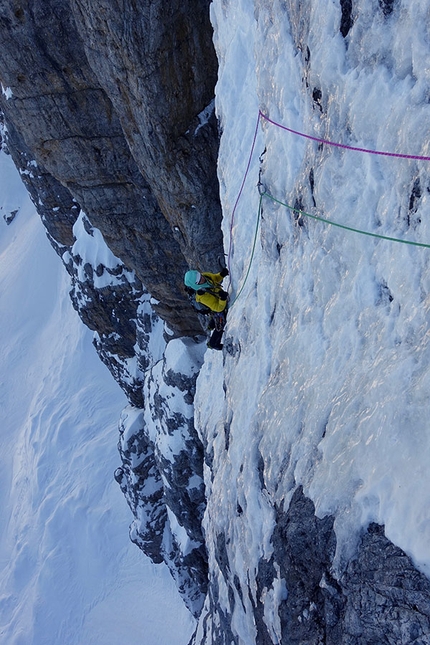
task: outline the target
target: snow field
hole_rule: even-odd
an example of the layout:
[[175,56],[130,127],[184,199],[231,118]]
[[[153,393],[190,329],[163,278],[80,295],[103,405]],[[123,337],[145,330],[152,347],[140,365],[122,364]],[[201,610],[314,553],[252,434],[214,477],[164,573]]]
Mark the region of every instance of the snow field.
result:
[[[0,551],[1,580],[0,595],[0,643],[7,645],[101,644],[159,645],[188,642],[195,622],[185,608],[166,567],[154,566],[128,539],[128,526],[132,517],[112,473],[119,464],[117,423],[125,398],[97,356],[91,342],[91,334],[82,324],[73,310],[68,295],[70,286],[66,272],[48,242],[43,229],[10,158],[0,152],[0,203],[20,210],[10,227],[0,221],[0,324],[2,331],[0,404],[2,413],[0,487],[1,494]],[[100,262],[109,260],[99,238],[87,236],[88,247],[79,249],[85,258],[93,254]]]

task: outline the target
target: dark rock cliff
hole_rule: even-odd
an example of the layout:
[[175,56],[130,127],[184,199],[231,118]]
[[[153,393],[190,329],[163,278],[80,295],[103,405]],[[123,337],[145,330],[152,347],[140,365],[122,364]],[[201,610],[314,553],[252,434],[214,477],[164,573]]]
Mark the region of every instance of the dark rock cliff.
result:
[[149,184],[159,206],[168,221],[185,258],[193,264],[199,264],[203,260],[216,267],[221,251],[219,191],[216,179],[217,147],[217,127],[214,115],[214,88],[217,77],[217,64],[209,19],[209,2],[193,1],[166,3],[161,0],[143,3],[84,0],[72,0],[72,6],[84,43],[85,52],[99,82],[111,100],[138,168]]
[[[193,264],[216,268],[223,257],[216,163],[218,144],[217,126],[212,105],[217,69],[207,2],[174,2],[167,5],[151,2],[104,2],[100,0],[39,0],[16,2],[0,0],[0,78],[3,88],[9,88],[0,99],[8,131],[16,130],[23,139],[15,154],[25,151],[27,158],[37,164],[39,179],[37,205],[53,237],[58,233],[56,208],[70,211],[70,203],[74,200],[103,235],[110,248],[146,287],[159,303],[154,306],[172,330],[181,335],[196,335],[200,330],[198,322],[182,297],[182,276],[188,265]],[[71,243],[70,231],[56,240],[61,243]]]

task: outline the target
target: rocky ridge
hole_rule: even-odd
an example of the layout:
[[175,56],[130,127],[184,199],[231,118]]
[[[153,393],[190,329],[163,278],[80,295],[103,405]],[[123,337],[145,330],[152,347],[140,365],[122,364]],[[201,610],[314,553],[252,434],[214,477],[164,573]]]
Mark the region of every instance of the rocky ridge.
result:
[[[125,409],[120,421],[120,439],[118,445],[122,463],[115,473],[115,477],[120,485],[135,518],[130,527],[130,537],[155,563],[166,562],[188,609],[198,618],[201,611],[207,589],[207,558],[202,523],[205,506],[205,490],[203,478],[203,459],[202,448],[194,428],[192,403],[197,375],[203,359],[203,346],[177,339],[170,342],[164,354],[146,374],[144,385],[146,405],[144,409],[129,406]],[[184,364],[184,358],[188,364],[187,371],[177,363]]]

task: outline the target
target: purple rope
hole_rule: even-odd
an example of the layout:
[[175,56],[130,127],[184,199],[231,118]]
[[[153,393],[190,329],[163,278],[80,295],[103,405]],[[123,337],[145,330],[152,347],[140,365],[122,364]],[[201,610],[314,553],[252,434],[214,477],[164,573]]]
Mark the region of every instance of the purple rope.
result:
[[355,151],[368,153],[378,155],[401,158],[430,161],[430,157],[426,156],[412,155],[379,151],[345,145],[316,137],[296,131],[278,123],[271,119],[259,110],[259,117],[261,117],[272,124],[282,129],[299,136],[328,145]]

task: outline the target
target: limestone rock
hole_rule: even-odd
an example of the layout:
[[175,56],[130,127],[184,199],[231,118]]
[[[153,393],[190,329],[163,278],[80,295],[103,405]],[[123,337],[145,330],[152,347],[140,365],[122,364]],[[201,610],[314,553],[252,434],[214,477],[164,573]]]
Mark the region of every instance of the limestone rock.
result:
[[220,226],[221,216],[216,168],[218,145],[218,136],[213,101],[218,66],[213,46],[208,1],[185,0],[166,3],[160,0],[136,4],[107,0],[72,0],[72,5],[91,67],[112,102],[137,165],[150,186],[163,213],[169,221],[187,261],[199,266],[202,261],[217,269],[222,246]]
[[[198,261],[210,268],[223,257],[216,163],[218,136],[214,115],[204,123],[198,116],[213,98],[217,66],[212,44],[207,3],[170,3],[160,27],[161,4],[143,3],[138,12],[131,1],[121,4],[121,12],[115,3],[48,0],[24,1],[15,6],[6,0],[0,0],[1,19],[0,42],[0,81],[7,90],[0,98],[8,131],[17,131],[44,179],[43,186],[33,187],[43,195],[42,203],[55,203],[54,193],[60,183],[71,202],[83,209],[91,223],[101,231],[109,247],[137,277],[158,302],[156,310],[177,334],[195,335],[201,332],[197,317],[188,305],[182,291],[182,277],[189,264]],[[52,236],[62,243],[72,242],[57,224],[56,211],[43,215]]]

